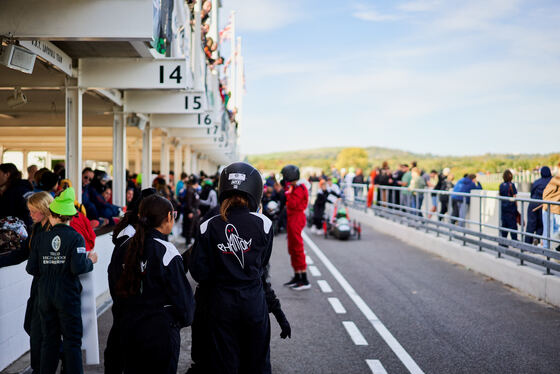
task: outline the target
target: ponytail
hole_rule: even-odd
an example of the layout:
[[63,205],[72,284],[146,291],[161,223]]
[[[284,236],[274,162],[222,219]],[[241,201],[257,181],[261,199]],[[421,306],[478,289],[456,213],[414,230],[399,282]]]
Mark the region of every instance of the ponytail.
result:
[[124,216],[122,218],[116,225],[113,231],[112,241],[115,245],[117,241],[118,234],[125,229],[128,225],[135,226],[138,222],[138,212],[134,211],[129,211],[131,212],[126,212]]
[[246,197],[240,194],[235,194],[225,199],[221,204],[220,209],[220,214],[222,219],[226,222],[228,222],[227,217],[227,213],[228,215],[230,209],[234,207],[249,207],[249,203]]
[[141,292],[141,282],[144,275],[140,263],[144,258],[145,238],[149,230],[159,227],[173,210],[173,207],[168,200],[158,195],[151,195],[142,200],[139,209],[139,215],[135,234],[131,239],[125,256],[123,273],[117,283],[116,292],[118,296],[125,297],[136,295]]

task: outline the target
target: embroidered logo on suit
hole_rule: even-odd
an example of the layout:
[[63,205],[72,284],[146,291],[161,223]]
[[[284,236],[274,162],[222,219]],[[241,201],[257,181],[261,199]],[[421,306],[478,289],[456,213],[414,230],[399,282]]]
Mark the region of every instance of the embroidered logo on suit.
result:
[[250,250],[252,239],[248,241],[240,237],[237,230],[235,226],[231,224],[227,224],[225,228],[225,235],[227,240],[227,244],[218,244],[218,249],[226,254],[232,254],[236,257],[240,264],[243,269],[244,267],[244,253]]

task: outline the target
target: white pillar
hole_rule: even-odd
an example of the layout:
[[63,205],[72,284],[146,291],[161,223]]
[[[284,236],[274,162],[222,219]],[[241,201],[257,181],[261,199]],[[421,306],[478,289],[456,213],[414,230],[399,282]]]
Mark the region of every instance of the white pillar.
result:
[[198,156],[197,152],[192,152],[191,163],[191,169],[194,174],[198,175],[199,171],[200,171],[198,168]]
[[183,161],[183,148],[181,143],[177,142],[174,149],[174,171],[175,181],[174,179],[175,187],[178,182],[179,182],[181,173],[183,172],[182,159]]
[[192,154],[191,147],[190,145],[186,145],[185,148],[185,159],[183,167],[185,172],[188,174],[189,174],[193,173],[192,168]]
[[28,161],[29,151],[24,150],[22,153],[23,153],[23,161],[22,174],[25,174],[25,178],[27,178],[29,177],[27,171],[28,166]]
[[126,125],[124,115],[121,108],[115,106],[113,109],[114,113],[113,132],[113,203],[118,206],[122,206],[126,205],[126,143]]
[[66,104],[65,102],[66,120],[66,170],[67,176],[71,181],[75,190],[77,200],[81,202],[82,198],[82,181],[81,177],[82,161],[82,96],[83,90],[78,88],[76,81],[67,78],[66,83]]
[[135,158],[134,167],[135,173],[141,173],[142,171],[141,165],[142,161],[142,154],[140,146],[135,149]]
[[[52,156],[51,152],[47,152],[45,163],[45,167],[50,168],[51,168],[52,162]],[[68,169],[66,166],[66,170],[68,174]],[[67,174],[67,178],[71,178],[68,176]],[[81,181],[81,176],[80,178],[80,183]]]
[[142,155],[142,181],[141,185],[142,189],[146,188],[151,187],[152,157],[152,130],[149,122],[143,130],[142,147],[143,152]]
[[169,183],[170,161],[170,152],[169,139],[166,134],[162,134],[162,138],[160,160],[160,173],[163,175],[166,182]]

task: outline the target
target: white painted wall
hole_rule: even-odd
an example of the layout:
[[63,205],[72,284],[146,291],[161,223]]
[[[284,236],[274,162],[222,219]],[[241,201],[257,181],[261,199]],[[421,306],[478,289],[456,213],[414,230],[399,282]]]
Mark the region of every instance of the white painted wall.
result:
[[[23,328],[24,317],[32,279],[25,269],[27,261],[18,265],[0,268],[0,370],[2,370],[29,350],[29,337]],[[96,298],[104,294],[108,289],[107,268],[110,261],[113,248],[110,234],[106,234],[96,238],[95,249],[98,254],[98,261],[94,266],[93,274],[94,280],[94,291]]]

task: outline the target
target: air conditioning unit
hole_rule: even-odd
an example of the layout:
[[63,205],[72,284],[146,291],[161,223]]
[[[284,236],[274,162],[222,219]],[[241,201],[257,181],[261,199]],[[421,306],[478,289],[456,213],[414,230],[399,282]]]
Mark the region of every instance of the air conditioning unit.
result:
[[15,45],[10,45],[0,48],[0,63],[12,69],[18,70],[28,74],[31,74],[33,71],[36,55],[27,49],[23,47]]

